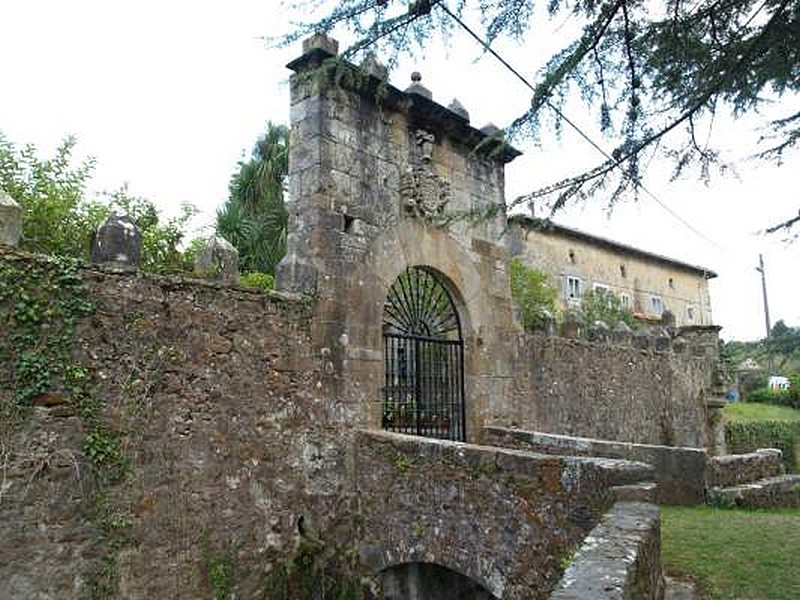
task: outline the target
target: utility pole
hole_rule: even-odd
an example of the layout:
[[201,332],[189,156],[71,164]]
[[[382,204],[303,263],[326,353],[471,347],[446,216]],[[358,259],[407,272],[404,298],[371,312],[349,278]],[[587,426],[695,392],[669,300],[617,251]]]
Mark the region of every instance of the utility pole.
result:
[[[766,333],[767,343],[769,339],[771,331],[771,327],[769,313],[767,293],[765,268],[764,264],[763,255],[759,253],[759,266],[755,268],[761,275],[762,290],[764,306]],[[769,375],[773,375],[773,365],[772,354],[770,350],[768,350],[769,354],[769,367],[768,365]]]

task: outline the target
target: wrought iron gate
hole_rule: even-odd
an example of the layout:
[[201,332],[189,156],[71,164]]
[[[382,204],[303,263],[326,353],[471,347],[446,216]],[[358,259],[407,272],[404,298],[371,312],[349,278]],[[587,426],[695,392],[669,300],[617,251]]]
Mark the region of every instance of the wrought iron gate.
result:
[[384,429],[403,433],[465,441],[464,375],[463,371],[464,353],[460,322],[455,305],[448,291],[430,271],[419,267],[408,267],[389,289],[384,307],[383,328],[385,376],[382,425]]

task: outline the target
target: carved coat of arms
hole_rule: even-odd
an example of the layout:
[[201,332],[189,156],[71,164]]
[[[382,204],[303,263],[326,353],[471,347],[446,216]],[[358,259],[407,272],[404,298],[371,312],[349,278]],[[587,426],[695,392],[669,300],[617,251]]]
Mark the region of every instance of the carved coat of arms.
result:
[[443,214],[444,209],[450,198],[450,184],[442,179],[434,172],[432,164],[432,157],[435,138],[432,133],[420,129],[412,133],[412,148],[411,165],[401,178],[400,185],[400,193],[404,209],[407,214],[420,218],[427,222],[431,222]]

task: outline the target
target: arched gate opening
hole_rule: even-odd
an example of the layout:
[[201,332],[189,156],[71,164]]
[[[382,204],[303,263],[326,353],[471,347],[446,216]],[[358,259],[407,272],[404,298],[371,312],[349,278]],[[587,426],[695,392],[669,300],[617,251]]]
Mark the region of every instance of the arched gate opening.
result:
[[383,313],[384,372],[382,427],[387,430],[403,433],[462,441],[466,439],[464,395],[464,352],[461,325],[456,305],[447,289],[431,270],[421,267],[408,267],[389,288]]

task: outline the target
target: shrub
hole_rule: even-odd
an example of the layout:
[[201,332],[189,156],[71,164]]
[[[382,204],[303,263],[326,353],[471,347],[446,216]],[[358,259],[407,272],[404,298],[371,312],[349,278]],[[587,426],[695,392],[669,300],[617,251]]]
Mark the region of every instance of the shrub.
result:
[[252,272],[248,272],[241,275],[239,282],[241,286],[261,289],[266,291],[274,289],[274,276],[268,273],[254,271]]
[[592,327],[596,321],[601,321],[612,328],[622,322],[632,329],[637,329],[637,324],[631,310],[623,306],[619,297],[609,291],[599,290],[590,290],[583,295],[579,317],[586,329]]
[[783,462],[788,472],[797,472],[798,458],[797,454],[800,449],[800,423],[779,421],[754,421],[752,422],[730,422],[726,424],[725,429],[726,444],[729,452],[734,454],[752,452],[760,448],[779,448],[783,453]]
[[549,276],[542,272],[528,267],[517,258],[512,258],[510,262],[510,278],[511,294],[519,309],[523,325],[526,330],[532,330],[540,327],[544,324],[547,313],[554,314],[557,290],[549,284]]

